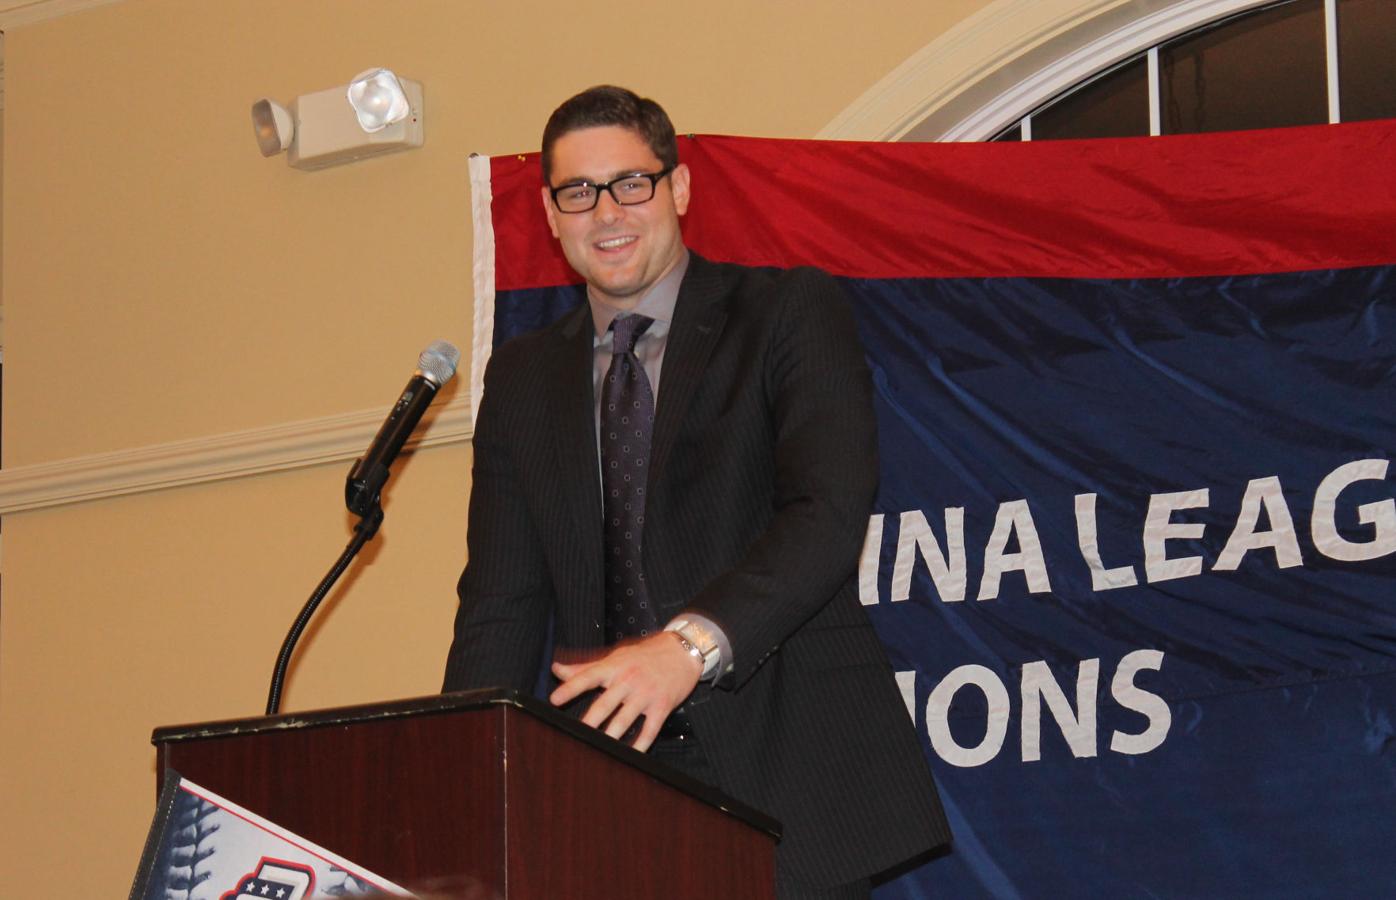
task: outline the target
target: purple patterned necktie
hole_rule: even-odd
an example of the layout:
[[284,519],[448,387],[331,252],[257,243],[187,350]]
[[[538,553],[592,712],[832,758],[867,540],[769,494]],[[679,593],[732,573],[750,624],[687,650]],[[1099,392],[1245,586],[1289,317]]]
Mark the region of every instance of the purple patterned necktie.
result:
[[600,418],[600,453],[602,470],[606,595],[606,636],[609,643],[658,631],[657,620],[649,602],[641,564],[641,542],[645,510],[645,494],[654,410],[654,398],[648,378],[634,353],[634,344],[654,320],[644,316],[629,315],[613,321],[613,358],[602,386]]

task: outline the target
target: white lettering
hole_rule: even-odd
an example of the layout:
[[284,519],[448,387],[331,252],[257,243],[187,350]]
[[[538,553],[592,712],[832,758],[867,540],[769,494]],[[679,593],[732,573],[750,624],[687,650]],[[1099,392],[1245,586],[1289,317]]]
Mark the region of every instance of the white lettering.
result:
[[1093,590],[1100,591],[1136,585],[1137,579],[1133,566],[1124,566],[1106,569],[1098,547],[1098,537],[1096,517],[1096,493],[1076,494],[1075,501],[1075,512],[1078,534],[1078,544],[1090,571]]
[[1145,649],[1131,652],[1122,659],[1112,679],[1111,694],[1122,707],[1145,715],[1150,721],[1145,731],[1137,735],[1128,735],[1117,730],[1112,733],[1110,749],[1115,752],[1131,755],[1148,753],[1162,744],[1171,728],[1171,712],[1167,703],[1156,694],[1140,689],[1134,685],[1134,677],[1141,669],[1161,670],[1164,653],[1157,650]]
[[1149,583],[1197,575],[1202,571],[1202,557],[1194,556],[1169,559],[1166,554],[1165,541],[1172,539],[1197,539],[1203,537],[1205,525],[1201,523],[1174,523],[1169,520],[1174,510],[1204,507],[1208,505],[1209,490],[1205,488],[1196,490],[1152,495],[1147,512],[1143,536],[1146,577]]
[[[1005,572],[1019,570],[1025,573],[1029,593],[1045,593],[1051,590],[1040,540],[1027,501],[1023,499],[1000,503],[993,530],[985,549],[983,574],[977,600],[993,599],[998,596],[1001,578]],[[1015,553],[1004,553],[1010,536],[1016,531],[1020,551]]]
[[[1002,681],[990,668],[969,663],[951,670],[931,692],[925,706],[926,726],[932,747],[944,761],[959,767],[981,766],[997,757],[1004,745],[1011,711],[1010,695]],[[1020,688],[1022,761],[1033,762],[1041,760],[1041,709],[1045,703],[1075,758],[1088,758],[1098,756],[1098,703],[1100,659],[1086,659],[1079,662],[1076,679],[1075,709],[1045,661],[1028,662],[1022,667]],[[1148,649],[1129,652],[1122,658],[1111,681],[1111,695],[1121,708],[1144,715],[1148,723],[1139,735],[1113,730],[1108,749],[1126,755],[1143,755],[1162,745],[1171,729],[1171,710],[1163,697],[1134,685],[1139,672],[1146,669],[1161,671],[1164,659],[1163,651]],[[984,695],[987,711],[984,738],[971,748],[959,745],[949,729],[949,712],[959,690],[972,685]],[[914,721],[916,672],[895,672],[896,682]]]
[[945,509],[945,526],[948,555],[943,553],[922,512],[916,509],[901,513],[896,556],[891,587],[892,602],[908,600],[917,551],[926,564],[940,598],[947,602],[963,601],[966,593],[966,557],[964,539],[964,509],[958,507]]
[[1315,494],[1311,527],[1314,544],[1322,554],[1334,560],[1357,561],[1374,559],[1396,551],[1396,501],[1389,499],[1363,504],[1357,507],[1358,523],[1373,526],[1373,539],[1366,542],[1352,542],[1341,536],[1337,530],[1335,509],[1337,499],[1342,490],[1356,481],[1385,479],[1389,461],[1383,459],[1365,459],[1341,465],[1322,480]]
[[[958,667],[950,672],[931,692],[926,706],[926,723],[932,746],[942,760],[958,767],[972,767],[982,765],[993,759],[1002,748],[1007,732],[1010,709],[1009,695],[1001,680],[989,669],[979,665],[970,664]],[[986,697],[988,712],[984,738],[976,747],[960,747],[951,734],[948,723],[948,713],[955,694],[959,689],[974,684]]]
[[877,605],[879,601],[877,583],[879,571],[884,518],[884,514],[875,514],[870,516],[868,527],[858,566],[858,580],[859,598],[862,605]]
[[915,709],[914,705],[915,695],[915,670],[909,671],[896,671],[894,676],[909,716],[914,724],[915,720]]
[[[1224,549],[1213,566],[1214,570],[1234,570],[1238,568],[1245,554],[1251,550],[1269,547],[1274,549],[1278,568],[1285,568],[1302,565],[1302,558],[1292,517],[1284,497],[1279,477],[1272,476],[1252,480],[1248,483],[1236,524]],[[1256,532],[1256,527],[1262,506],[1266,513],[1271,527],[1269,531]]]
[[1096,697],[1099,673],[1099,659],[1086,659],[1079,663],[1076,688],[1076,710],[1074,714],[1068,700],[1045,661],[1030,662],[1023,667],[1021,686],[1022,716],[1022,759],[1026,762],[1041,760],[1040,721],[1042,700],[1046,703],[1075,758],[1095,757],[1097,753],[1096,740]]

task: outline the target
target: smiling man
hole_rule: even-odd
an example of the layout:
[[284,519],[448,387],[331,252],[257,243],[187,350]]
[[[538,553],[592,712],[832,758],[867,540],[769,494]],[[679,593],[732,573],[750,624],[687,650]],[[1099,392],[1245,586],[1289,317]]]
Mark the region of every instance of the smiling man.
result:
[[[589,296],[617,312],[630,312],[647,290],[676,268],[686,255],[678,223],[688,206],[689,170],[674,158],[661,161],[641,133],[621,125],[601,125],[566,132],[553,139],[546,164],[561,187],[543,187],[544,211],[553,234],[557,237],[570,264],[587,282]],[[599,202],[602,194],[610,195],[610,203]],[[667,189],[659,190],[659,182],[667,180]]]
[[[656,102],[604,85],[570,98],[552,114],[543,134],[541,199],[549,227],[587,287],[587,303],[548,328],[503,344],[491,357],[475,432],[467,564],[445,684],[447,690],[499,685],[530,689],[545,668],[554,679],[550,699],[591,725],[782,820],[785,831],[777,855],[777,894],[782,898],[868,897],[871,877],[950,839],[935,789],[879,643],[858,600],[853,576],[878,478],[870,380],[848,304],[831,278],[815,270],[758,270],[709,262],[684,248],[679,222],[688,209],[691,184],[668,117]],[[549,632],[556,650],[544,660]]]

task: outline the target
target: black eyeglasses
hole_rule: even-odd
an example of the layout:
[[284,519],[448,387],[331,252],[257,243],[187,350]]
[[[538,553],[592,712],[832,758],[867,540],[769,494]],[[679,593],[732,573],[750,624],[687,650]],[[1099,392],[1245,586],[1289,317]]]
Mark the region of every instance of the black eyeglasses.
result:
[[623,206],[643,204],[653,198],[658,181],[671,173],[675,167],[667,167],[656,174],[635,173],[622,176],[605,183],[594,183],[587,181],[574,182],[549,189],[557,211],[570,214],[587,212],[595,208],[603,191],[608,192],[616,203]]

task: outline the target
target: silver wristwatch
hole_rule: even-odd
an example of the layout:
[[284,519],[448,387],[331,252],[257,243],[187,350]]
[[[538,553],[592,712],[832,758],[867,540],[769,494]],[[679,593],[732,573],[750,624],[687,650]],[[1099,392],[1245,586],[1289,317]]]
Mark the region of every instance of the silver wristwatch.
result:
[[668,624],[665,630],[675,633],[686,651],[702,662],[702,670],[699,680],[708,680],[715,675],[719,663],[720,649],[715,639],[708,630],[686,619],[676,619]]

